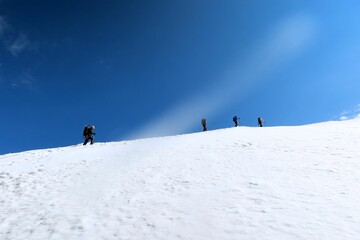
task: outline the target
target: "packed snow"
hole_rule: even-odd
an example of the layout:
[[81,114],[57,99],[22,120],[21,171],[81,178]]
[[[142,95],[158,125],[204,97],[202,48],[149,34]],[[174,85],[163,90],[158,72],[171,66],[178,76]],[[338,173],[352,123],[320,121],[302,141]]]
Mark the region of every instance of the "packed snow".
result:
[[300,239],[360,240],[360,123],[358,119],[339,122],[330,122],[294,127],[237,127],[177,136],[95,144],[84,146],[80,145],[51,149],[37,150],[0,156],[0,239],[110,239],[217,240],[263,240],[268,239],[285,240]]

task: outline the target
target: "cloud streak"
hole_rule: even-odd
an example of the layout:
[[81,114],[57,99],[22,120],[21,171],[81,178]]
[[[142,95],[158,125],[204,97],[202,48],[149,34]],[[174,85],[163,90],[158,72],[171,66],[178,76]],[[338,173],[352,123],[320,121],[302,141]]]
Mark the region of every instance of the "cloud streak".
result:
[[[5,48],[12,56],[17,57],[24,51],[28,49],[33,49],[32,43],[31,43],[26,34],[15,31],[11,25],[6,21],[4,17],[0,16],[0,43],[2,43]],[[32,90],[36,88],[36,79],[31,75],[29,70],[25,70],[24,72],[20,73],[18,79],[12,81],[7,83],[9,87],[16,88],[26,88]],[[0,75],[0,84],[5,82]],[[2,65],[0,62],[0,68]],[[1,75],[1,70],[0,73]]]
[[[300,53],[313,41],[317,31],[316,22],[311,17],[297,15],[286,19],[272,28],[264,41],[259,41],[258,46],[246,57],[241,60],[240,59],[225,72],[214,85],[210,87],[201,94],[188,99],[179,105],[174,107],[144,128],[131,135],[130,138],[135,138],[151,136],[158,136],[182,133],[200,124],[200,119],[205,116],[208,118],[213,116],[224,107],[236,100],[240,100],[252,91],[257,85],[266,80],[273,71],[280,68],[283,64],[297,56]],[[176,131],[173,129],[176,125]]]
[[26,88],[31,90],[35,90],[37,87],[37,81],[33,76],[30,71],[31,70],[27,70],[20,74],[20,75],[18,79],[10,84],[11,87],[14,88]]
[[344,121],[342,120],[356,119],[360,119],[360,104],[359,104],[353,108],[353,109],[345,111],[340,114],[339,120]]
[[18,57],[23,51],[31,48],[31,43],[27,36],[23,33],[20,33],[14,30],[12,26],[6,21],[4,17],[0,16],[0,40],[5,47],[7,51],[11,53],[14,57]]
[[0,16],[0,36],[1,38],[4,34],[4,33],[8,27],[8,25],[4,19],[4,18]]
[[18,56],[22,51],[26,49],[30,46],[30,42],[25,34],[20,34],[15,40],[15,41],[10,44],[7,48],[8,51],[14,56]]

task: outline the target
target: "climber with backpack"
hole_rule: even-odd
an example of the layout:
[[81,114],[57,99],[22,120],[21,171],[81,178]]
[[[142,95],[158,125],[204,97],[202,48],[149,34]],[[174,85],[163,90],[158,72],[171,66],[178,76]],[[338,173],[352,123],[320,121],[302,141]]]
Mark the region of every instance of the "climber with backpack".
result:
[[95,126],[91,125],[87,125],[87,127],[86,125],[83,131],[83,135],[85,139],[84,143],[82,144],[85,145],[90,141],[91,146],[94,142],[94,135],[95,135],[97,134],[92,131],[95,129]]
[[207,122],[206,118],[203,118],[201,121],[201,123],[203,127],[203,131],[207,131]]
[[233,118],[233,122],[234,122],[236,128],[238,125],[238,121],[240,118],[239,117],[235,115]]

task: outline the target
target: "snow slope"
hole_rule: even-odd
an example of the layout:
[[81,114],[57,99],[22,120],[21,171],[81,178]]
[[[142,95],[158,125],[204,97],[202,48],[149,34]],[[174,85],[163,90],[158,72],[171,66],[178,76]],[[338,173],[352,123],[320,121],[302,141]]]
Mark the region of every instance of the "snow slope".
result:
[[240,127],[178,136],[108,143],[97,143],[92,146],[81,145],[52,149],[38,150],[0,156],[0,239],[162,239],[166,240],[181,239],[191,240],[228,239],[275,239],[279,240],[306,239],[360,239],[360,119],[341,122],[330,122],[305,126],[256,128]]

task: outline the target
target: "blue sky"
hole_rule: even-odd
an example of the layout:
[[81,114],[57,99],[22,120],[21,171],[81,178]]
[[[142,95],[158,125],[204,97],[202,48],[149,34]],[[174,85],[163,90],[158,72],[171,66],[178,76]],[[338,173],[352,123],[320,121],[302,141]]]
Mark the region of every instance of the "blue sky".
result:
[[215,0],[164,0],[144,1],[90,0],[84,1],[0,0],[0,121],[1,125],[0,154],[40,148],[58,147],[82,143],[82,130],[85,124],[94,124],[96,128],[96,141],[115,141],[146,136],[176,134],[201,131],[200,119],[207,117],[209,129],[232,127],[232,115],[240,116],[240,125],[256,126],[256,117],[263,116],[266,126],[295,125],[356,117],[360,111],[360,67],[360,14],[360,1],[315,1],[277,0],[263,1]]

